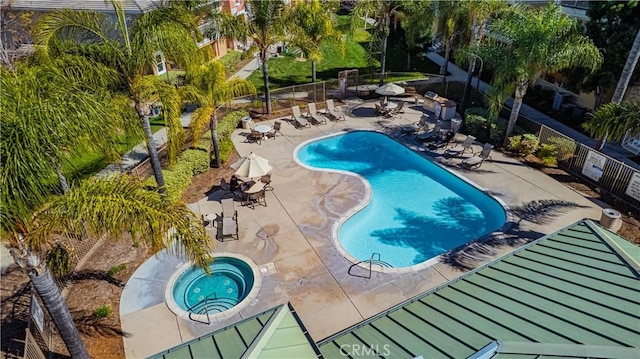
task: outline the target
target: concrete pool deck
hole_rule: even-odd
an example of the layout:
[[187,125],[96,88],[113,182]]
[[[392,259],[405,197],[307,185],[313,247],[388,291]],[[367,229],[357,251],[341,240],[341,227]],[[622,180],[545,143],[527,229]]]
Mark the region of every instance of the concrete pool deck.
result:
[[[495,248],[496,255],[485,259],[490,260],[510,251],[524,241],[516,238],[536,238],[556,231],[583,218],[599,219],[602,207],[546,175],[496,151],[492,151],[492,161],[487,161],[477,170],[465,170],[458,166],[462,159],[447,160],[415,143],[412,136],[402,136],[401,127],[418,121],[423,113],[420,107],[405,103],[405,114],[392,120],[373,116],[373,102],[362,103],[355,101],[342,107],[346,120],[299,130],[284,121],[281,130],[284,136],[263,140],[261,144],[244,142],[249,130],[237,129],[232,138],[240,156],[253,152],[267,159],[273,167],[272,182],[273,190],[266,193],[267,207],[258,205],[253,209],[235,204],[238,211],[239,240],[216,241],[216,252],[238,253],[249,257],[263,272],[262,286],[256,298],[237,314],[208,325],[174,315],[164,302],[165,285],[173,272],[185,262],[164,252],[146,261],[133,275],[124,288],[120,304],[120,312],[126,357],[139,358],[152,355],[288,301],[292,304],[312,337],[317,341],[414,296],[457,277],[466,271],[462,268],[442,261],[423,269],[401,273],[373,272],[371,279],[351,275],[347,272],[352,264],[339,253],[332,241],[332,225],[365,197],[364,185],[358,178],[342,174],[314,171],[302,167],[292,158],[295,147],[307,140],[352,129],[371,129],[388,133],[410,148],[433,158],[451,171],[468,179],[511,208],[520,208],[529,215],[512,218],[516,225],[503,237],[506,244]],[[222,192],[218,191],[189,206],[202,214],[220,212]],[[575,204],[569,207],[545,206],[547,210],[537,214],[539,199]],[[368,275],[368,271],[356,267],[353,274]],[[474,144],[474,151],[478,152],[482,144]]]

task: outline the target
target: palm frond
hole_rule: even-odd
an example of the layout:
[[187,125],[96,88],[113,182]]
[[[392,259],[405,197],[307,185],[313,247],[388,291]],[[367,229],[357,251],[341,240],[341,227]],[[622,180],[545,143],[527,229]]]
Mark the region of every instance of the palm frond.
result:
[[[65,195],[53,196],[35,215],[35,225],[24,239],[35,248],[43,247],[54,234],[66,234],[73,223],[85,223],[90,232],[97,235],[108,233],[114,238],[121,239],[124,232],[130,232],[138,239],[144,241],[155,253],[164,248],[174,251],[179,251],[197,264],[204,267],[211,258],[210,253],[213,249],[211,239],[200,224],[197,216],[182,203],[168,203],[164,197],[155,191],[146,190],[140,182],[132,180],[124,176],[106,178],[92,178],[84,181]],[[178,245],[173,247],[174,238]]]

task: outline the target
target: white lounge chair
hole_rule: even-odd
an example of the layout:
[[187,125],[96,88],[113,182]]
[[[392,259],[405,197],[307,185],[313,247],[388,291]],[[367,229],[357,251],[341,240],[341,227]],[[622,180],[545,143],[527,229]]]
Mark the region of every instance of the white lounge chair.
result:
[[467,136],[463,142],[453,147],[449,148],[445,150],[444,155],[452,157],[458,157],[463,155],[466,151],[471,150],[472,152],[472,150],[471,146],[475,140],[475,136]]
[[311,125],[307,120],[307,119],[302,116],[299,106],[293,106],[292,109],[292,118],[291,118],[294,123],[295,127],[299,129],[306,127],[310,127]]
[[486,159],[492,159],[490,155],[493,145],[489,144],[485,144],[482,150],[479,155],[465,159],[461,164],[461,166],[468,169],[479,168]]
[[327,99],[326,102],[327,109],[326,110],[326,114],[330,117],[337,121],[340,120],[344,120],[346,119],[344,115],[336,108],[332,99]]
[[313,123],[318,125],[321,124],[327,124],[327,121],[325,117],[317,111],[316,105],[313,102],[308,104],[308,116],[312,121]]

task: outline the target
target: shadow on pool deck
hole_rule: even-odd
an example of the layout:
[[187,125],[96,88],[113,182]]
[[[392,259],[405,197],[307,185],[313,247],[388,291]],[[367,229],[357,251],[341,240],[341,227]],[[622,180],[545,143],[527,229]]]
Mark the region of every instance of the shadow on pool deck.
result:
[[[307,140],[352,129],[374,129],[390,134],[415,151],[436,160],[449,170],[467,179],[512,208],[539,200],[561,201],[576,204],[551,213],[546,223],[535,223],[535,217],[511,218],[519,225],[506,234],[496,233],[491,249],[477,247],[477,259],[485,262],[509,252],[524,242],[555,231],[582,218],[599,218],[601,209],[576,192],[545,175],[495,151],[491,154],[494,162],[485,162],[479,170],[467,171],[459,167],[460,159],[446,160],[413,141],[413,136],[401,136],[401,127],[418,121],[423,112],[410,106],[400,118],[382,121],[376,118],[350,116],[358,107],[373,108],[373,102],[342,108],[348,120],[298,130],[284,122],[282,132],[284,136],[266,140],[261,144],[245,143],[239,129],[231,136],[239,153],[244,155],[252,151],[269,160],[273,168],[272,183],[274,190],[266,193],[268,207],[258,206],[252,209],[238,205],[239,240],[217,243],[217,251],[240,253],[252,259],[264,272],[262,287],[256,299],[236,316],[207,325],[174,316],[164,302],[164,287],[169,277],[183,261],[165,253],[150,259],[136,271],[125,287],[120,304],[120,313],[127,357],[134,358],[149,356],[290,300],[314,339],[319,340],[405,300],[463,274],[470,265],[448,256],[430,267],[401,273],[374,272],[370,280],[347,274],[352,263],[343,256],[332,240],[334,223],[365,199],[365,186],[356,176],[308,170],[297,164],[292,155],[294,148]],[[221,212],[216,191],[191,206],[204,214]],[[365,269],[356,268],[354,274],[369,275]],[[474,144],[475,152],[479,151],[482,144]]]

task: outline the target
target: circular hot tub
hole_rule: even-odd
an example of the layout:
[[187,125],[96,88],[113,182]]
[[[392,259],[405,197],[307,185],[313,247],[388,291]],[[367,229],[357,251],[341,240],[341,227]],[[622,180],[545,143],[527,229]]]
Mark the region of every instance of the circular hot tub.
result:
[[248,258],[235,254],[216,254],[213,261],[209,265],[210,274],[208,276],[204,269],[191,264],[187,264],[180,268],[170,279],[165,290],[165,299],[170,310],[177,315],[199,321],[208,322],[216,318],[230,316],[235,314],[253,300],[257,295],[261,281],[257,266]]

